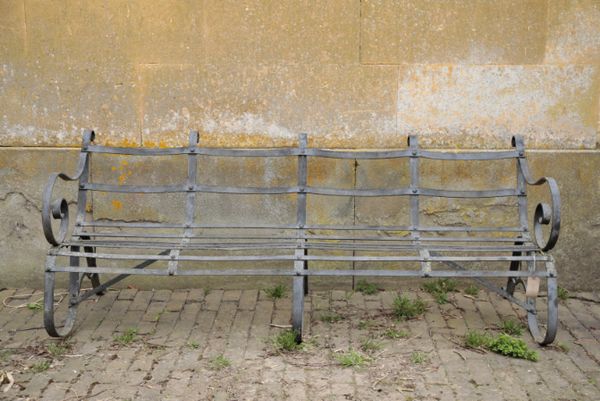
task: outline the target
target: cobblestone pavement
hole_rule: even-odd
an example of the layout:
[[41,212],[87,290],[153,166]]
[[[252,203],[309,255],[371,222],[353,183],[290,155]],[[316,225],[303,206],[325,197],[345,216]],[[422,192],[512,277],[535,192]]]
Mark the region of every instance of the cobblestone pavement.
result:
[[[7,392],[0,391],[0,399],[65,400],[349,400],[600,400],[600,300],[597,294],[579,294],[561,303],[558,346],[543,349],[535,346],[527,332],[521,337],[539,353],[539,362],[531,362],[464,347],[464,335],[471,330],[485,330],[497,335],[502,319],[524,319],[509,303],[492,294],[481,291],[475,296],[466,295],[463,291],[449,294],[447,304],[437,304],[431,295],[423,291],[380,291],[373,295],[343,291],[313,292],[307,299],[307,323],[304,349],[292,352],[278,352],[272,340],[289,325],[291,300],[286,296],[273,300],[264,291],[178,290],[139,291],[134,289],[109,292],[80,306],[76,333],[65,342],[50,339],[41,326],[40,291],[7,289],[0,294],[0,358],[0,370],[13,373],[14,383]],[[393,303],[399,293],[426,301],[429,307],[423,317],[400,322],[392,314]],[[344,367],[339,362],[344,357],[355,356],[354,363],[364,362],[364,366]]]

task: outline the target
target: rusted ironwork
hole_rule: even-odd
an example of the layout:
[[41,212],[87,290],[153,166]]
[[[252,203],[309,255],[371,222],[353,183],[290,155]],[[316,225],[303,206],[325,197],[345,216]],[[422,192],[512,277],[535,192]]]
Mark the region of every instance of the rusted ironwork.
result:
[[[459,152],[430,151],[419,148],[416,135],[408,137],[408,149],[384,151],[352,151],[309,148],[305,134],[300,135],[298,147],[266,149],[238,149],[204,148],[198,143],[198,132],[191,132],[188,147],[160,149],[106,147],[93,144],[95,133],[86,130],[75,175],[51,174],[43,195],[42,221],[45,237],[52,246],[47,256],[45,272],[45,326],[50,336],[66,336],[72,331],[78,303],[131,275],[184,276],[290,276],[293,288],[292,325],[301,341],[304,301],[310,276],[442,277],[471,278],[527,311],[530,331],[540,344],[549,344],[554,340],[557,328],[557,275],[553,259],[547,252],[556,245],[560,228],[560,197],[556,181],[548,176],[535,181],[530,174],[522,139],[514,136],[511,151]],[[196,197],[198,193],[241,194],[296,194],[296,221],[289,224],[209,225],[196,223]],[[310,159],[319,157],[343,159],[408,159],[410,184],[399,188],[343,189],[308,185],[308,166]],[[409,197],[409,224],[405,226],[307,224],[307,198],[311,195],[365,197]],[[275,187],[244,187],[209,185],[198,182],[197,168],[200,157],[296,157],[298,161],[297,182],[293,186]],[[145,156],[187,155],[187,179],[179,185],[114,185],[90,182],[89,165],[93,153]],[[99,221],[86,214],[87,195],[91,191],[126,193],[185,193],[184,224],[167,223]],[[421,197],[464,198],[517,198],[519,225],[498,227],[434,226],[421,224],[420,201]],[[482,190],[462,190],[429,188],[421,186],[420,159],[477,161],[515,159],[517,183],[515,188],[494,188]],[[548,291],[548,312],[545,333],[537,322],[536,296],[516,295],[517,286],[529,278],[546,279]],[[69,302],[66,320],[60,328],[55,325],[53,297],[56,273],[69,273]],[[78,182],[78,205],[73,234],[69,234],[69,209],[65,199],[52,200],[54,185],[58,179]],[[552,204],[540,203],[535,210],[532,231],[528,222],[527,186],[548,184]],[[317,261],[362,262],[361,268],[345,269],[316,268],[309,264]],[[257,262],[277,261],[289,267],[273,268],[256,268]],[[248,263],[250,268],[217,267],[223,262]],[[509,264],[509,268],[481,269],[481,263]],[[91,279],[93,290],[81,292],[81,282],[86,278]],[[488,278],[508,278],[506,289],[499,287]],[[399,269],[406,262],[421,268]],[[99,282],[99,274],[112,276],[104,283]],[[53,229],[52,220],[58,220],[58,234]],[[210,262],[210,268],[190,266]],[[549,226],[547,240],[541,228]],[[467,267],[468,262],[478,264],[475,268]],[[376,268],[365,268],[364,262]],[[196,253],[209,250],[209,255]]]

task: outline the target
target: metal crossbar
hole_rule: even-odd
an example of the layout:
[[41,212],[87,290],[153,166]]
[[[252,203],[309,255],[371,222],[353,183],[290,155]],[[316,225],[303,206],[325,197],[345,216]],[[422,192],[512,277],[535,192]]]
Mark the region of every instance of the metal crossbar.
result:
[[[409,136],[407,149],[366,151],[309,148],[306,134],[300,134],[297,147],[258,149],[207,148],[200,145],[198,132],[191,132],[188,146],[173,148],[127,148],[93,145],[94,132],[86,131],[76,176],[53,173],[45,190],[42,215],[44,232],[52,247],[46,260],[45,324],[50,336],[64,336],[72,329],[77,304],[131,275],[182,276],[291,276],[293,290],[292,325],[301,341],[303,319],[304,297],[308,290],[308,278],[314,276],[437,277],[469,278],[527,310],[531,333],[544,345],[553,341],[556,331],[556,272],[552,257],[546,254],[556,243],[560,226],[560,199],[556,183],[552,178],[532,179],[521,138],[513,137],[513,150],[466,152],[431,151],[420,149],[416,136]],[[201,224],[196,222],[196,197],[201,194],[249,195],[291,195],[296,197],[295,222],[287,224]],[[313,158],[358,159],[404,159],[408,161],[409,185],[393,188],[337,188],[308,185],[308,165]],[[408,197],[408,225],[365,225],[307,224],[307,199],[313,195],[332,197]],[[85,211],[88,193],[93,191],[150,194],[182,193],[186,197],[182,223],[130,222],[89,219]],[[293,185],[273,187],[209,185],[198,181],[198,157],[268,158],[273,157],[292,157],[297,159],[297,179]],[[184,183],[165,185],[114,185],[90,180],[90,161],[93,153],[132,156],[168,156],[181,155],[187,157],[187,173]],[[441,226],[424,225],[420,220],[422,197],[478,199],[514,197],[517,223],[511,226]],[[421,159],[449,161],[476,161],[515,160],[516,186],[512,188],[462,189],[425,187],[421,183]],[[534,295],[518,299],[514,293],[518,283],[541,278],[548,281],[548,326],[544,337],[540,336]],[[53,311],[54,274],[69,273],[71,303],[67,320],[62,328],[55,327]],[[68,236],[69,218],[67,203],[63,198],[52,202],[53,184],[59,179],[79,182],[78,207],[73,233]],[[527,186],[548,184],[553,204],[539,204],[535,210],[533,231],[528,224]],[[230,268],[231,263],[256,264],[276,261],[277,268]],[[93,291],[80,293],[81,279],[86,276],[92,279]],[[344,262],[340,269],[326,268],[313,262]],[[490,278],[508,279],[505,290],[490,282]],[[102,284],[99,279],[99,273],[117,275]],[[57,236],[53,231],[52,219],[61,220]],[[544,237],[543,225],[550,225],[549,235]],[[502,264],[509,264],[509,269],[496,268]],[[87,266],[80,266],[81,259],[86,259]],[[192,263],[210,264],[205,268]],[[225,262],[227,267],[214,268]]]

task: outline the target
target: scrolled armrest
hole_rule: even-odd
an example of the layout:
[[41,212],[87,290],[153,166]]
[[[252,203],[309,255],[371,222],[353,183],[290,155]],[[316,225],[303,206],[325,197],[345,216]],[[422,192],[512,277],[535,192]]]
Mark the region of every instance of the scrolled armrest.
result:
[[[559,235],[561,220],[560,204],[561,205],[559,189],[555,179],[548,177],[543,177],[537,180],[532,179],[527,163],[525,159],[520,159],[519,162],[525,180],[528,185],[537,186],[547,184],[550,191],[551,199],[551,205],[542,202],[537,205],[534,215],[534,234],[537,245],[544,251],[548,251],[552,249],[557,242]],[[542,225],[550,225],[550,233],[547,241],[544,237]]]
[[[87,146],[94,140],[95,135],[92,130],[86,130],[83,135],[83,151],[80,153],[78,167],[76,173],[72,176],[62,173],[55,173],[51,174],[43,192],[42,203],[42,225],[45,238],[51,245],[56,246],[60,245],[66,237],[69,225],[69,213],[67,201],[63,198],[52,201],[53,190],[57,180],[60,179],[64,181],[78,181],[87,170],[88,160],[88,154],[86,151]],[[54,233],[52,226],[52,219],[60,220],[59,231],[57,237]]]

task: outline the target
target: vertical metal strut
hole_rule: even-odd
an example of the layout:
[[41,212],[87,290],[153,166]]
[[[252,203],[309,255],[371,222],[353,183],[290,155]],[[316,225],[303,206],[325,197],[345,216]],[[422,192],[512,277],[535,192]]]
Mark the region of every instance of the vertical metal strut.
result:
[[413,243],[418,250],[421,257],[425,259],[421,264],[422,275],[427,278],[431,270],[431,262],[428,260],[430,256],[429,251],[420,247],[419,214],[419,208],[420,204],[419,193],[420,180],[419,171],[419,153],[417,136],[411,134],[408,138],[408,144],[411,155],[409,159],[410,177],[410,185],[412,193],[410,197],[410,215],[411,237],[414,239]]
[[[303,133],[299,135],[299,151],[297,173],[297,183],[299,190],[297,197],[297,243],[298,247],[295,252],[296,259],[306,255],[305,242],[305,233],[304,228],[306,224],[306,214],[307,202],[305,189],[307,184],[307,158],[306,154],[307,142],[307,135]],[[299,343],[302,339],[304,302],[304,297],[308,289],[307,276],[302,277],[302,271],[308,268],[307,262],[302,260],[294,260],[294,271],[296,275],[293,279],[293,298],[292,325],[293,329],[296,333],[296,339]]]

